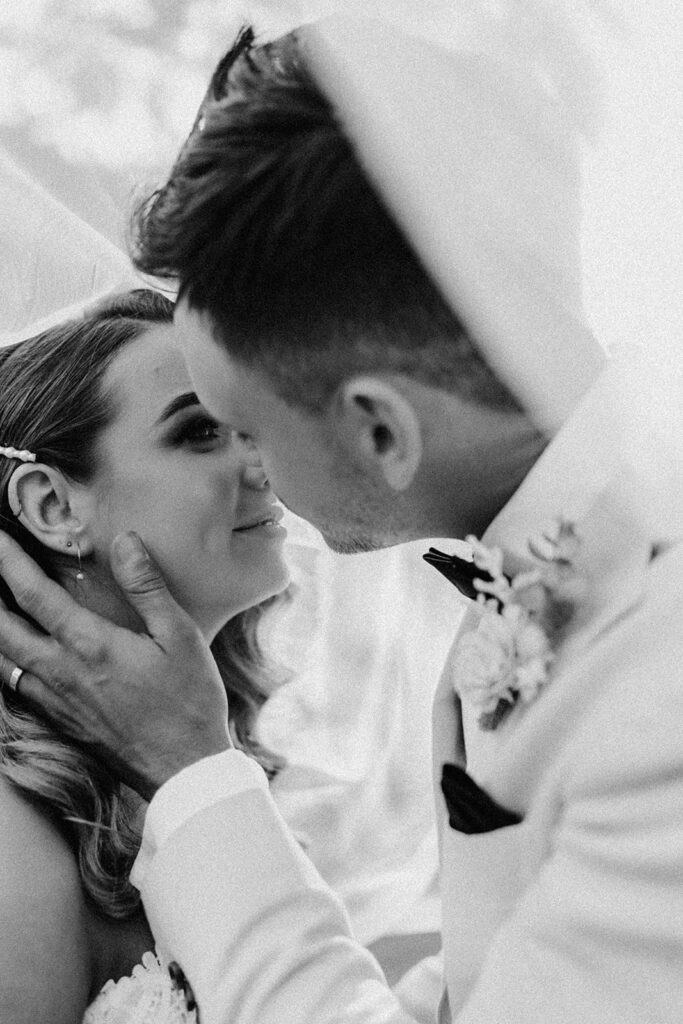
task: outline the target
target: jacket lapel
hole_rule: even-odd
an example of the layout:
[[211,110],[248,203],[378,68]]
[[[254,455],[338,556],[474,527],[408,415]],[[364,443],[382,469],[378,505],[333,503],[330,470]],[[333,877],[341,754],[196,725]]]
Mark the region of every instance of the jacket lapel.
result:
[[568,628],[567,637],[559,652],[558,660],[563,664],[589,647],[620,618],[639,602],[643,593],[647,571],[652,557],[655,540],[647,534],[635,512],[631,510],[628,493],[631,487],[637,486],[637,481],[622,478],[603,491],[579,526],[581,543],[576,562],[577,576],[585,582],[585,595],[579,602]]
[[[479,969],[493,935],[511,911],[537,869],[529,844],[533,830],[527,821],[480,835],[465,836],[449,827],[444,799],[439,787],[442,765],[447,761],[467,768],[479,784],[497,801],[527,815],[538,784],[567,732],[571,730],[600,683],[585,662],[599,638],[641,601],[653,545],[635,517],[630,514],[620,487],[611,486],[603,492],[580,524],[581,546],[576,565],[577,572],[585,581],[585,593],[570,623],[546,687],[529,706],[516,709],[495,733],[482,733],[464,709],[468,727],[465,731],[462,704],[456,695],[449,660],[437,690],[434,708],[434,748],[435,789],[441,853],[445,968],[453,1011],[457,1012]],[[470,605],[455,642],[476,625],[480,614],[477,605]]]

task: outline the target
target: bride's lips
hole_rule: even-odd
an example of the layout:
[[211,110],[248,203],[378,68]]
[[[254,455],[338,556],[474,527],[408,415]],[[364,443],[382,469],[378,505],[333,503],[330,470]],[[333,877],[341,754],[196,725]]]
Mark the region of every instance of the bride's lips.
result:
[[233,532],[241,533],[266,532],[273,535],[281,535],[287,532],[280,524],[285,512],[279,505],[270,505],[265,508],[251,513],[238,526],[233,528]]

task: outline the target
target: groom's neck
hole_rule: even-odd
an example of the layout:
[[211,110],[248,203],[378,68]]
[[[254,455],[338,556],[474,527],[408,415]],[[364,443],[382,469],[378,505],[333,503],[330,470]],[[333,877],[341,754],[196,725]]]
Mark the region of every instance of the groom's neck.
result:
[[519,488],[542,454],[550,440],[527,421],[521,419],[507,437],[503,435],[476,448],[449,473],[447,468],[441,471],[441,480],[448,480],[446,499],[440,499],[444,515],[443,529],[437,534],[462,538],[468,534],[481,537]]

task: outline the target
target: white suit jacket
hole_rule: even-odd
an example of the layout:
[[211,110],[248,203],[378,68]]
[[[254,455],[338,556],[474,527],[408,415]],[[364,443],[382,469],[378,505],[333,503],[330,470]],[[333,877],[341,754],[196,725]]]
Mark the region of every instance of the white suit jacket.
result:
[[[448,663],[436,699],[434,717],[435,774],[466,751],[468,772],[500,803],[521,815],[521,823],[480,835],[467,836],[450,828],[438,786],[435,797],[441,840],[445,998],[438,1019],[465,1024],[678,1024],[683,1016],[683,549],[677,515],[670,531],[654,530],[630,508],[638,481],[620,472],[618,451],[595,432],[594,412],[606,403],[599,386],[557,436],[486,535],[488,543],[500,543],[513,557],[526,554],[526,542],[562,515],[575,521],[582,540],[578,561],[589,582],[548,683],[530,706],[515,709],[495,732],[483,733],[466,709],[461,720]],[[163,786],[149,807],[142,850],[133,873],[161,952],[180,963],[195,992],[203,1024],[407,1024],[418,1019],[390,992],[374,959],[353,940],[343,908],[289,834],[272,801],[261,770],[236,751],[202,761]]]

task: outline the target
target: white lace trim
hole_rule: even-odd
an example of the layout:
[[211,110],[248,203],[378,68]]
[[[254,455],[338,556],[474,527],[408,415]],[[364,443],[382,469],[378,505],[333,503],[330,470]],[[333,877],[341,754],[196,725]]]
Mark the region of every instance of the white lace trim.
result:
[[196,1010],[188,1010],[184,993],[175,986],[167,968],[152,951],[143,955],[142,962],[134,967],[132,975],[115,981],[108,981],[86,1011],[82,1024],[197,1024]]

